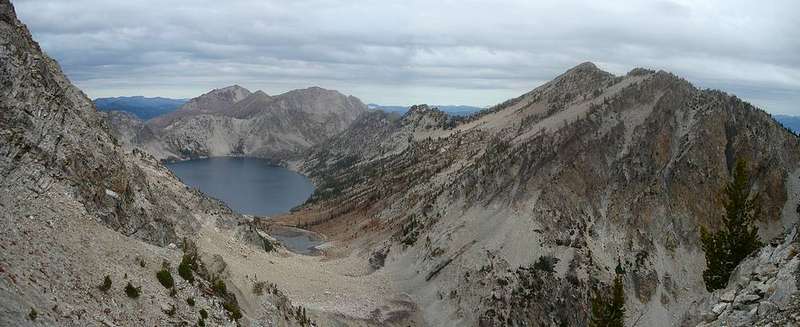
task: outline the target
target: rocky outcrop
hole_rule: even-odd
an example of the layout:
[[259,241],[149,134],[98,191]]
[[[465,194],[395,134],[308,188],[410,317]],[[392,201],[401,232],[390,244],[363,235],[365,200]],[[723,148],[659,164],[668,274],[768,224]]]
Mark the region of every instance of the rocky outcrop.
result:
[[306,149],[325,140],[348,127],[357,117],[366,111],[366,106],[357,98],[316,87],[292,91],[276,96],[270,96],[261,91],[251,92],[239,86],[231,86],[212,91],[191,100],[179,109],[169,114],[149,120],[142,127],[111,119],[109,121],[122,142],[144,150],[163,160],[176,160],[200,157],[236,155],[265,158],[279,163],[298,158]]
[[3,190],[0,200],[9,211],[22,210],[29,205],[20,194],[36,197],[49,192],[58,184],[67,188],[67,196],[76,198],[88,211],[107,225],[123,234],[136,237],[154,244],[163,245],[180,240],[183,235],[190,234],[198,228],[199,222],[191,213],[196,209],[225,210],[223,206],[195,192],[189,192],[168,170],[140,151],[126,153],[108,133],[108,129],[88,98],[64,77],[58,65],[44,54],[23,25],[16,20],[10,4],[6,3],[2,24],[3,49],[0,73],[3,83],[0,92],[0,127],[0,186]]
[[800,278],[800,239],[797,228],[793,227],[787,235],[772,240],[758,252],[741,263],[732,275],[727,288],[716,291],[697,303],[688,313],[683,326],[783,326],[800,324],[800,296],[797,283]]
[[[660,326],[680,324],[685,311],[707,295],[701,276],[706,262],[699,246],[699,226],[716,227],[723,212],[719,194],[736,159],[746,159],[752,172],[752,192],[759,192],[763,209],[760,223],[763,240],[783,234],[797,218],[800,141],[761,110],[723,92],[697,89],[685,80],[666,72],[636,69],[624,76],[613,76],[586,62],[520,97],[465,119],[449,121],[434,109],[420,106],[398,121],[385,121],[379,116],[358,123],[312,153],[300,167],[320,185],[312,201],[286,219],[356,244],[366,261],[376,252],[387,253],[383,268],[392,273],[425,311],[426,322],[433,325],[484,324],[570,325],[584,323],[590,308],[589,295],[608,286],[619,261],[624,274],[629,324]],[[557,259],[553,274],[535,272],[533,266],[543,256]]]

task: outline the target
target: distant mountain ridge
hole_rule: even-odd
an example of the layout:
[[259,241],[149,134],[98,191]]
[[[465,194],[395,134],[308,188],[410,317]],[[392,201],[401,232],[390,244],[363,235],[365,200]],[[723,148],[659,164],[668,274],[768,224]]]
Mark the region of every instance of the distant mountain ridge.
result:
[[251,92],[238,84],[210,91],[198,97],[191,99],[178,109],[146,121],[117,112],[109,112],[106,117],[119,141],[124,145],[143,149],[162,160],[180,160],[203,157],[236,155],[265,158],[280,163],[297,157],[306,149],[325,140],[347,128],[361,114],[367,111],[367,106],[357,98],[331,90],[315,87],[290,91],[279,95],[271,96],[262,91]]
[[796,134],[800,134],[800,116],[782,115],[773,115],[774,118],[785,127],[791,130]]
[[[459,116],[466,116],[480,111],[486,109],[480,107],[464,105],[432,105],[431,107],[437,108],[441,111],[446,113],[450,115]],[[386,112],[391,112],[403,114],[409,110],[411,106],[400,106],[382,105],[371,103],[368,105],[369,109],[374,110],[380,110]]]
[[99,111],[107,112],[110,111],[121,111],[128,112],[143,120],[148,120],[152,118],[173,112],[186,103],[189,99],[176,99],[160,97],[128,96],[122,96],[118,97],[111,97],[99,98],[92,100]]

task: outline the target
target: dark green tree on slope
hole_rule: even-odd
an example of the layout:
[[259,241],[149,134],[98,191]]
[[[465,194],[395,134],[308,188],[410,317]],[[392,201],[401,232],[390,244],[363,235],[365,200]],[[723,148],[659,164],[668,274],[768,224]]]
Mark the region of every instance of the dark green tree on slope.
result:
[[733,173],[732,179],[723,191],[725,197],[724,202],[725,213],[720,228],[715,232],[710,232],[702,226],[700,232],[701,236],[702,248],[705,252],[707,268],[702,274],[708,291],[724,288],[728,281],[732,272],[741,261],[763,245],[758,236],[758,228],[752,224],[760,214],[760,207],[758,201],[758,195],[750,196],[749,175],[746,162],[742,160],[737,160]]
[[589,323],[589,327],[624,327],[625,307],[625,298],[622,277],[619,269],[614,281],[611,300],[598,293],[592,300],[592,314]]

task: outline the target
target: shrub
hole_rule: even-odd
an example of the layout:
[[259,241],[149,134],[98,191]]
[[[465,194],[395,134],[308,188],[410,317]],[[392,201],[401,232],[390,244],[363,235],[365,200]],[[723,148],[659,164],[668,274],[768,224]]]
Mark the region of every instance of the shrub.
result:
[[275,247],[271,241],[266,239],[263,240],[264,245],[264,249],[266,252],[270,252],[275,251]]
[[32,321],[34,321],[36,320],[38,316],[38,312],[34,309],[36,308],[31,308],[31,309],[28,315],[28,319]]
[[186,301],[189,306],[193,306],[195,305],[195,301],[193,297],[188,297]]
[[156,276],[159,281],[162,285],[163,286],[168,289],[173,287],[174,285],[174,280],[170,272],[170,271],[165,268],[161,268],[163,269],[159,271],[156,274]]
[[178,267],[178,273],[182,278],[190,283],[193,283],[194,279],[192,271],[192,258],[188,255],[184,255],[181,262]]
[[198,319],[198,321],[197,326],[200,327],[205,327],[205,320],[201,318],[202,319]]
[[201,317],[201,319],[205,320],[206,319],[208,318],[208,314],[206,310],[204,309],[200,309],[199,313]]
[[129,281],[125,288],[125,292],[128,297],[133,298],[135,299],[139,297],[141,292],[141,286],[139,287],[134,287]]
[[215,292],[218,295],[223,296],[227,294],[227,291],[226,286],[223,280],[219,279],[217,279],[214,283],[212,287],[212,288]]
[[533,265],[534,268],[546,272],[551,273],[555,272],[555,266],[560,259],[550,256],[540,256],[539,260]]
[[175,305],[171,305],[171,308],[165,312],[168,316],[172,316],[176,313],[176,309]]
[[223,308],[227,311],[228,311],[229,316],[234,320],[238,320],[243,317],[242,316],[241,310],[235,300],[226,300],[223,304]]
[[103,284],[99,285],[98,287],[101,291],[106,292],[111,289],[112,283],[112,281],[109,275],[106,275],[104,279],[104,280]]
[[262,281],[259,281],[254,284],[252,292],[257,295],[260,296],[264,294],[264,291],[267,286],[266,282]]
[[725,212],[720,229],[715,232],[710,232],[702,226],[700,230],[702,247],[705,253],[707,268],[702,274],[708,291],[725,288],[732,272],[740,262],[763,245],[758,237],[758,228],[752,224],[758,217],[760,213],[760,206],[758,202],[758,194],[750,197],[749,177],[746,162],[742,160],[737,160],[733,173],[732,179],[723,191],[725,198],[724,206]]
[[410,246],[414,244],[417,240],[419,234],[418,225],[419,225],[415,217],[411,215],[410,221],[402,227],[402,233],[403,237],[401,243],[406,246]]

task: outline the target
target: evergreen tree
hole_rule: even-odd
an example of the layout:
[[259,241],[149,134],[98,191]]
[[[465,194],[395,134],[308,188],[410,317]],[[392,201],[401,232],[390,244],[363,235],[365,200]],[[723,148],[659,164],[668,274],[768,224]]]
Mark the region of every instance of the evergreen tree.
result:
[[591,316],[589,326],[594,327],[624,327],[625,307],[625,300],[623,283],[622,278],[622,274],[616,274],[612,288],[612,298],[608,299],[599,293],[592,299]]
[[702,246],[706,256],[707,268],[702,274],[708,291],[725,288],[732,272],[738,264],[753,252],[763,246],[758,237],[758,228],[752,224],[760,214],[760,207],[758,203],[758,195],[750,197],[749,186],[749,175],[746,162],[738,159],[734,169],[732,179],[723,192],[725,197],[724,201],[725,215],[722,220],[721,228],[715,232],[710,232],[702,226],[700,231]]
[[190,256],[185,254],[183,257],[181,262],[178,267],[178,272],[180,276],[191,284],[194,280],[192,270],[194,259]]

